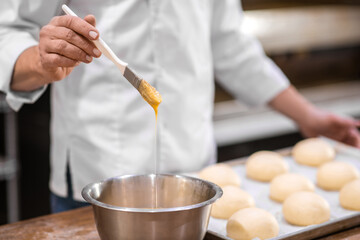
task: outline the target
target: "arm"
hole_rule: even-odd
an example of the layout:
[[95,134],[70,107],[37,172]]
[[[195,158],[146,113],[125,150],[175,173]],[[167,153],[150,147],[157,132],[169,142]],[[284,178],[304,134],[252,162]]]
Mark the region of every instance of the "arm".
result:
[[269,102],[269,105],[276,110],[290,118],[296,122],[304,136],[309,137],[316,137],[320,135],[331,138],[356,147],[360,148],[360,135],[357,129],[360,125],[360,121],[341,117],[321,110],[317,108],[300,95],[294,87],[290,86],[279,94]]
[[288,80],[278,67],[266,56],[259,42],[253,37],[243,32],[241,27],[243,23],[243,13],[240,4],[238,0],[213,1],[213,8],[211,34],[211,41],[216,80],[235,97],[252,106],[263,105],[267,103],[274,97],[289,86]]
[[98,32],[94,26],[95,22],[94,16],[90,15],[83,20],[79,18],[68,16],[54,17],[49,24],[43,27],[40,32],[39,44],[25,50],[18,58],[15,65],[10,87],[14,91],[33,91],[47,84],[64,79],[72,71],[74,67],[80,64],[80,62],[89,63],[92,61],[92,57],[99,57],[101,54],[92,43],[91,40],[98,38]]

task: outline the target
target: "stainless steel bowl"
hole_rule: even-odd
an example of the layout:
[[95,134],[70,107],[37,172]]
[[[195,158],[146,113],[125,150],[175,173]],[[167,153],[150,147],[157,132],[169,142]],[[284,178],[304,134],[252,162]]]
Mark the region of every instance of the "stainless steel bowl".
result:
[[151,174],[149,175],[128,175],[111,178],[104,181],[87,185],[82,191],[82,195],[86,201],[92,204],[97,228],[99,235],[102,240],[116,240],[120,239],[137,240],[154,239],[158,240],[165,239],[199,240],[204,238],[207,229],[210,213],[212,203],[222,196],[222,191],[220,187],[212,183],[196,178],[177,175],[168,175],[164,174],[158,175]]

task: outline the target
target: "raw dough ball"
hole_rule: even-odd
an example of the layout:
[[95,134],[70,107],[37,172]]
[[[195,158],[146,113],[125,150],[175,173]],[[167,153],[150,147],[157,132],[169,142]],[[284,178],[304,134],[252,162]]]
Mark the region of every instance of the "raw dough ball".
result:
[[223,219],[227,219],[231,217],[235,212],[241,209],[255,206],[255,202],[252,196],[238,187],[228,185],[222,188],[223,192],[223,194],[221,198],[212,205],[211,216],[217,218]]
[[315,188],[314,184],[308,179],[304,176],[299,174],[293,173],[286,173],[275,177],[271,182],[270,187],[270,198],[276,201],[281,202],[282,202],[289,196],[293,193],[300,191],[311,191],[313,192]]
[[214,183],[220,186],[221,187],[228,186],[226,185],[240,186],[241,182],[240,178],[237,174],[230,166],[223,164],[219,164],[211,165],[205,168],[201,171],[199,173],[199,177],[203,179]]
[[345,162],[335,161],[324,164],[318,169],[317,174],[317,185],[322,188],[326,190],[339,190],[347,183],[358,178],[359,178],[359,171],[352,165]]
[[318,138],[311,138],[300,141],[296,144],[293,149],[292,154],[296,162],[304,165],[313,166],[319,166],[322,164],[333,160],[335,156],[335,151],[333,147],[329,144],[323,140]]
[[277,236],[279,232],[279,227],[278,223],[273,215],[266,211],[262,209],[258,208],[247,208],[240,210],[233,214],[228,221],[226,228],[227,232],[227,236],[233,239],[238,240],[250,240],[257,237],[261,239],[265,239],[272,238]]
[[324,198],[317,194],[312,192],[303,191],[301,192],[296,192],[291,195],[284,201],[282,210],[284,217],[289,223],[300,226],[306,226],[314,224],[319,224],[324,222],[330,219],[330,208],[328,202]]
[[339,194],[340,203],[342,207],[347,209],[352,210],[360,211],[360,179],[358,179],[348,183],[343,187],[342,188]]
[[249,178],[260,181],[268,182],[272,180],[276,176],[280,174],[288,172],[288,165],[281,155],[277,153],[269,151],[261,151],[251,154],[246,163],[246,173]]

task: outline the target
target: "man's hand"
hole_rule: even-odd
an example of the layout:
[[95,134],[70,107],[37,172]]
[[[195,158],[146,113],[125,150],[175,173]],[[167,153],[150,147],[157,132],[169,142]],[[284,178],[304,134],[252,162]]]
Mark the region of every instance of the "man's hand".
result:
[[95,26],[95,16],[89,15],[83,19],[71,16],[59,16],[52,19],[49,24],[44,26],[40,32],[39,45],[25,50],[19,57],[15,65],[13,77],[11,84],[12,90],[19,91],[31,91],[49,83],[61,80],[68,76],[73,69],[82,62],[86,63],[90,63],[93,57],[99,57],[101,53],[90,40],[95,40],[100,36]]
[[315,137],[321,135],[344,143],[355,147],[360,148],[360,135],[357,127],[360,127],[360,121],[343,117],[322,111],[318,109],[313,109],[311,114],[308,114],[305,121],[301,124],[299,124],[300,129],[304,136],[309,137]]
[[95,19],[93,15],[88,15],[83,20],[77,17],[67,16],[54,17],[49,24],[43,27],[40,32],[39,49],[41,64],[51,80],[60,80],[66,77],[72,70],[76,66],[81,62],[88,63],[92,62],[92,57],[98,57],[102,54],[94,45],[91,41],[97,39],[99,34],[95,27]]
[[279,94],[272,100],[268,104],[276,110],[287,116],[296,122],[300,129],[300,130],[305,137],[311,137],[324,136],[344,143],[355,147],[360,148],[360,134],[357,127],[360,127],[360,121],[343,117],[333,114],[325,112],[317,108],[300,95],[294,87],[290,86]]

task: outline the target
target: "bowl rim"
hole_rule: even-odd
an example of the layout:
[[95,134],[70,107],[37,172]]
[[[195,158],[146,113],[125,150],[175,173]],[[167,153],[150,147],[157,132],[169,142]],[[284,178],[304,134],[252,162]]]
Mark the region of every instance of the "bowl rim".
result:
[[[211,204],[220,198],[223,194],[221,187],[213,183],[206,180],[195,177],[187,176],[188,175],[174,174],[135,174],[131,175],[121,175],[105,179],[101,181],[89,184],[84,187],[81,192],[82,196],[86,201],[94,206],[100,207],[112,210],[120,211],[125,212],[153,213],[166,212],[175,212],[180,211],[189,210],[202,207]],[[193,180],[205,182],[208,185],[215,190],[215,195],[211,198],[205,201],[195,204],[178,207],[151,209],[153,208],[136,208],[122,207],[109,204],[101,202],[95,199],[90,195],[94,186],[101,184],[112,179],[127,178],[135,177],[136,176],[151,176],[149,177],[162,176],[169,177],[169,176],[177,178],[185,178]]]

